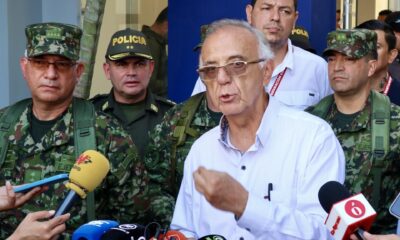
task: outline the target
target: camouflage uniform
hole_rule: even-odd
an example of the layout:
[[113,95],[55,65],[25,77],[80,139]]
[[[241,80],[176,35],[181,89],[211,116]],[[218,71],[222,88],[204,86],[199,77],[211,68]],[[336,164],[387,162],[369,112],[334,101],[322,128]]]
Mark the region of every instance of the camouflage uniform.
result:
[[[97,150],[109,159],[111,169],[103,183],[94,191],[96,215],[98,219],[115,219],[122,222],[133,222],[146,223],[145,211],[148,207],[149,202],[146,198],[147,173],[144,168],[144,164],[140,161],[135,147],[130,137],[122,128],[116,120],[102,113],[95,113],[94,125]],[[75,100],[73,100],[60,118],[56,118],[54,125],[39,141],[35,142],[32,137],[31,132],[33,114],[32,110],[33,104],[29,104],[11,127],[8,137],[8,147],[4,161],[0,168],[0,185],[4,185],[6,180],[16,185],[35,181],[61,173],[68,173],[75,161],[74,136],[74,118],[73,113]],[[58,55],[76,62],[79,58],[79,50],[81,31],[77,26],[55,23],[42,23],[28,26],[25,30],[27,41],[27,57],[31,58],[43,55]],[[7,238],[23,219],[27,213],[41,210],[56,209],[67,195],[67,190],[62,183],[51,185],[49,190],[32,199],[22,207],[12,210],[0,212],[0,239]],[[71,219],[66,223],[68,231],[64,234],[68,239],[70,233],[80,225],[86,222],[86,201],[78,201],[71,210]],[[6,109],[1,109],[0,114],[1,119]],[[71,84],[75,83],[75,79],[71,79]]]
[[[150,179],[150,189],[153,194],[163,193],[152,198],[152,211],[162,215],[162,224],[169,224],[172,217],[175,202],[183,175],[183,168],[186,157],[194,141],[204,133],[209,130],[215,127],[219,122],[215,121],[212,115],[218,113],[212,113],[208,108],[204,92],[199,94],[191,97],[202,97],[200,104],[197,108],[189,127],[196,132],[194,136],[187,134],[184,143],[176,148],[176,151],[173,150],[178,136],[174,135],[174,131],[177,126],[181,126],[184,119],[187,113],[183,113],[183,109],[190,99],[182,103],[177,105],[168,111],[165,115],[162,122],[155,127],[150,133],[150,139],[145,158],[146,169],[148,170]],[[175,163],[173,163],[173,156],[175,152]],[[223,116],[219,112],[218,117]],[[170,176],[175,176],[172,180]]]
[[125,118],[125,116],[119,106],[114,97],[113,90],[108,94],[98,95],[91,99],[92,102],[95,106],[96,110],[104,112],[111,115],[117,119],[121,123],[124,128],[130,135],[137,147],[139,151],[141,157],[143,157],[145,148],[147,146],[149,137],[148,134],[149,130],[153,129],[156,124],[160,123],[166,111],[167,111],[174,106],[174,103],[168,100],[154,95],[150,92],[146,95],[145,102],[145,108],[139,110],[140,114],[132,121],[128,122]]
[[[330,124],[344,151],[346,162],[346,172],[345,185],[353,195],[362,192],[371,204],[373,202],[374,176],[372,169],[377,160],[372,151],[372,136],[371,132],[372,110],[372,94],[380,94],[371,91],[363,109],[351,115],[345,115],[339,112],[333,97],[330,95],[323,99],[316,105],[308,108],[306,111],[323,118]],[[378,232],[383,233],[392,231],[396,228],[397,220],[389,214],[388,210],[391,203],[398,193],[400,186],[399,169],[400,171],[400,107],[391,103],[390,109],[389,149],[383,160],[380,160],[382,173],[380,191],[380,199],[375,208],[378,215],[370,232]],[[339,52],[355,59],[360,59],[370,53],[376,52],[376,32],[363,29],[355,30],[340,30],[329,33],[328,38],[328,46],[323,54],[328,55],[333,51]],[[331,104],[325,104],[329,98],[333,98]]]
[[[148,206],[144,196],[148,178],[142,164],[139,160],[134,144],[127,134],[114,119],[102,113],[96,113],[95,129],[96,133],[97,150],[106,156],[110,161],[111,169],[102,185],[95,190],[96,214],[97,219],[116,219],[122,222],[145,222],[144,211]],[[36,181],[45,178],[61,173],[68,173],[75,161],[74,142],[73,105],[71,104],[65,114],[41,140],[35,143],[30,134],[30,117],[32,113],[31,105],[25,110],[13,128],[13,132],[9,137],[9,145],[6,158],[0,172],[0,185],[4,185],[6,180],[10,180],[15,185]],[[4,239],[11,234],[27,213],[47,209],[56,209],[68,193],[63,184],[56,184],[47,191],[31,200],[21,208],[0,213],[0,238]],[[70,233],[80,225],[86,222],[86,201],[81,201],[76,204],[71,211],[71,218],[67,223],[67,229]],[[5,109],[0,111],[0,117],[4,113]]]
[[[372,194],[374,183],[374,179],[371,170],[372,164],[374,160],[371,146],[372,142],[371,131],[371,95],[367,101],[366,106],[357,115],[353,116],[353,120],[345,126],[340,127],[337,123],[337,116],[339,113],[335,102],[331,105],[326,116],[321,116],[330,124],[344,151],[346,162],[346,171],[345,186],[349,189],[352,194],[363,193],[370,203],[372,200]],[[378,215],[373,227],[372,231],[385,232],[395,229],[397,222],[395,218],[390,215],[388,210],[391,203],[397,195],[400,188],[400,179],[399,175],[400,167],[400,107],[391,103],[390,134],[389,151],[383,161],[382,176],[380,190],[380,201],[377,208],[375,209]],[[306,111],[315,114],[313,111],[318,105],[311,107]]]

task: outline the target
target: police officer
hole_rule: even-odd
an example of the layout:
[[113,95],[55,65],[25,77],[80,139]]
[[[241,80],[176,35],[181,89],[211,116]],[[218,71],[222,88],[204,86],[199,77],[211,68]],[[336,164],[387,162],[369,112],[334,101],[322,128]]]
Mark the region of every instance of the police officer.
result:
[[106,54],[103,69],[106,76],[112,83],[113,87],[109,94],[95,96],[92,101],[97,109],[113,116],[117,119],[130,134],[139,150],[140,155],[143,156],[145,147],[148,141],[148,131],[152,129],[156,124],[160,122],[165,112],[175,104],[166,99],[156,96],[150,91],[148,87],[151,76],[154,69],[154,61],[148,46],[147,40],[141,32],[130,29],[115,32],[110,41]]
[[[23,75],[29,87],[32,97],[31,99],[21,101],[0,111],[0,148],[0,186],[4,185],[7,179],[15,185],[32,182],[58,174],[69,172],[81,150],[87,150],[87,146],[100,152],[110,160],[111,169],[102,185],[95,190],[94,199],[88,206],[85,201],[77,203],[71,210],[71,218],[67,225],[66,236],[79,226],[87,221],[86,213],[91,212],[99,219],[116,219],[122,222],[129,222],[133,219],[140,223],[144,216],[144,187],[147,183],[144,169],[140,161],[133,142],[117,121],[101,112],[95,112],[91,102],[73,97],[73,90],[84,68],[83,64],[79,62],[80,41],[82,33],[81,29],[72,25],[56,23],[42,23],[27,26],[25,30],[27,40],[26,55],[19,60]],[[32,199],[21,208],[0,212],[0,239],[8,237],[28,213],[43,210],[56,209],[66,196],[67,191],[62,183],[51,185],[49,190]]]
[[385,233],[395,230],[397,220],[389,215],[388,208],[398,192],[400,185],[399,170],[400,144],[400,107],[391,103],[387,97],[371,89],[371,84],[369,77],[374,74],[377,58],[377,35],[373,30],[357,29],[355,30],[338,30],[328,34],[327,47],[323,53],[327,57],[329,78],[334,94],[323,99],[316,105],[307,109],[312,113],[325,119],[331,126],[340,142],[345,154],[346,164],[345,186],[353,193],[358,193],[362,192],[373,206],[378,215],[371,231]]

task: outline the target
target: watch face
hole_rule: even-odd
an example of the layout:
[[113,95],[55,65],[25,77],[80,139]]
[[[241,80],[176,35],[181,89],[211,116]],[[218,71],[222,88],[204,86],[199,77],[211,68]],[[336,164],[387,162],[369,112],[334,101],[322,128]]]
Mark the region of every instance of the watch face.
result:
[[394,216],[399,219],[400,219],[400,194],[399,194],[391,205],[389,209],[389,212]]

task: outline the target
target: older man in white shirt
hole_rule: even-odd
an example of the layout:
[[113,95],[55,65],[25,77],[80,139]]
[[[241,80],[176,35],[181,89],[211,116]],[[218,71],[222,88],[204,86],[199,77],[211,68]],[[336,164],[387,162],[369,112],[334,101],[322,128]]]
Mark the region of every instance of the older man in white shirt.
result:
[[177,201],[171,227],[180,231],[190,238],[197,238],[210,234],[218,234],[230,239],[330,239],[329,231],[324,225],[326,214],[320,205],[318,199],[318,190],[325,182],[333,180],[343,182],[344,178],[344,158],[342,149],[329,125],[322,120],[302,111],[287,107],[265,92],[263,86],[270,78],[272,71],[272,53],[261,32],[253,28],[246,22],[235,20],[221,20],[211,25],[202,48],[200,66],[198,71],[210,94],[224,115],[219,126],[202,135],[193,145],[185,162],[184,175]]

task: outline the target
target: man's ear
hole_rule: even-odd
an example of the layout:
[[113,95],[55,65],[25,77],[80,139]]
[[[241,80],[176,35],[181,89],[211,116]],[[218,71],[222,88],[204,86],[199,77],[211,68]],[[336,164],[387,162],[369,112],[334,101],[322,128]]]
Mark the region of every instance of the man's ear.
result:
[[28,61],[28,59],[24,57],[21,57],[19,61],[22,74],[23,74],[24,79],[26,79],[26,69]]
[[248,4],[246,6],[246,10],[245,8],[246,12],[247,21],[251,26],[252,22],[252,20],[251,22],[253,8],[252,5]]
[[263,85],[266,86],[268,85],[272,75],[273,71],[273,64],[272,60],[266,60],[265,64],[264,65],[263,71],[264,71],[263,81]]
[[371,77],[375,72],[377,64],[377,60],[369,60],[368,62],[369,68],[368,73],[368,77]]
[[388,65],[389,64],[391,64],[396,58],[398,54],[398,50],[395,48],[389,51]]
[[78,82],[80,78],[84,71],[85,67],[83,63],[79,62],[78,62],[76,67],[75,70],[76,75],[76,79]]
[[105,75],[108,80],[111,80],[110,73],[110,63],[106,62],[104,62],[103,65],[103,70]]

